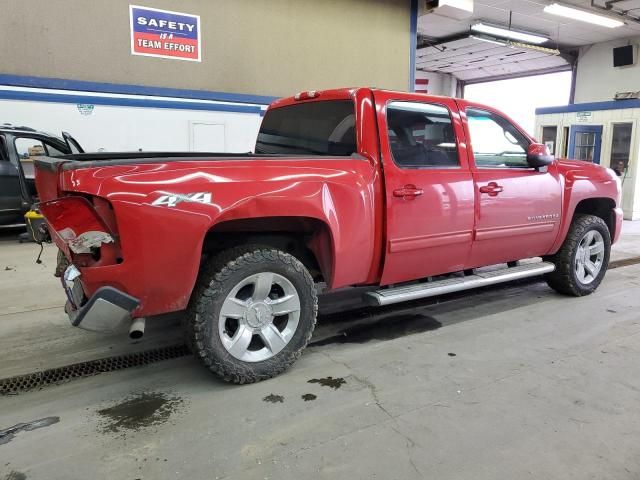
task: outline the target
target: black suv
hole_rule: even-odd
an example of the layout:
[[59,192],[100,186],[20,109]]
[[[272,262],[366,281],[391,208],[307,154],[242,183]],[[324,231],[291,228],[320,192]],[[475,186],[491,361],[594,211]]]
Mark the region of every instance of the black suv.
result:
[[84,152],[80,145],[68,133],[62,132],[62,138],[26,127],[6,124],[0,126],[0,227],[24,226],[24,215],[35,201],[36,193],[34,179],[33,159],[43,156],[53,157]]

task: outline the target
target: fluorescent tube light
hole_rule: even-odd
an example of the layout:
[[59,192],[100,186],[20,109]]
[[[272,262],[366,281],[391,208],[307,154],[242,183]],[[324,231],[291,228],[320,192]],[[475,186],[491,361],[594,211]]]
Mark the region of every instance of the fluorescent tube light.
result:
[[594,13],[582,9],[566,6],[558,3],[554,3],[544,8],[544,12],[547,13],[572,19],[609,28],[616,28],[624,25],[624,22],[607,16]]
[[478,32],[496,36],[510,39],[535,44],[541,44],[549,40],[549,38],[541,35],[537,35],[513,30],[506,28],[485,24],[480,22],[471,26],[471,30]]

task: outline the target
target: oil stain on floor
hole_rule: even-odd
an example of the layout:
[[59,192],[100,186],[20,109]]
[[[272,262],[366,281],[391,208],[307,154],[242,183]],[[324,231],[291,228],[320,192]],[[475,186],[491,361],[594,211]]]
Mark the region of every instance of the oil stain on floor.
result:
[[345,379],[340,377],[336,378],[331,377],[333,376],[329,376],[324,378],[315,378],[310,380],[306,383],[316,383],[322,386],[333,388],[335,390],[339,389],[342,385],[346,383]]
[[127,398],[123,401],[110,407],[97,411],[101,421],[100,430],[104,433],[117,433],[137,431],[147,427],[159,425],[168,421],[172,414],[182,407],[184,402],[182,398],[161,392],[143,392]]
[[365,343],[372,340],[391,340],[408,335],[435,330],[443,326],[440,322],[429,316],[421,314],[402,314],[400,315],[388,316],[372,321],[366,321],[341,330],[335,335],[309,343],[309,347],[315,347],[332,344],[357,343]]
[[264,396],[263,401],[270,403],[284,403],[284,397],[280,395],[271,394],[265,397]]
[[317,396],[313,394],[309,393],[305,394],[304,393],[301,397],[305,402],[312,401],[317,399]]
[[28,478],[27,477],[24,473],[16,471],[11,471],[5,478],[4,476],[4,480],[25,480]]

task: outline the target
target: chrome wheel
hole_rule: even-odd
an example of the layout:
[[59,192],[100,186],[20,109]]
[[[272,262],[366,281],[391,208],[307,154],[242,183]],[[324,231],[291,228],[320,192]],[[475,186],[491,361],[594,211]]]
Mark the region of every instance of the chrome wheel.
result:
[[223,346],[233,357],[246,362],[259,362],[269,359],[284,349],[293,337],[297,329],[300,317],[300,298],[293,284],[286,277],[270,272],[262,272],[247,277],[236,285],[229,293],[223,302],[218,321],[218,330]]
[[605,244],[602,234],[596,230],[589,230],[582,238],[579,243],[575,256],[575,261],[574,265],[577,278],[583,285],[587,285],[591,283],[596,279],[602,268],[605,255]]

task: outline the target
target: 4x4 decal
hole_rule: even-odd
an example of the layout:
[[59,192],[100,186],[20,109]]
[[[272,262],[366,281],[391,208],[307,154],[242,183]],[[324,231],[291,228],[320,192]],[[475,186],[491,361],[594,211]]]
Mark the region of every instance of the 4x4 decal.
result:
[[152,205],[157,206],[175,207],[182,202],[193,202],[207,204],[211,204],[212,194],[205,192],[194,192],[196,193],[178,194],[168,194],[162,195],[152,202]]

